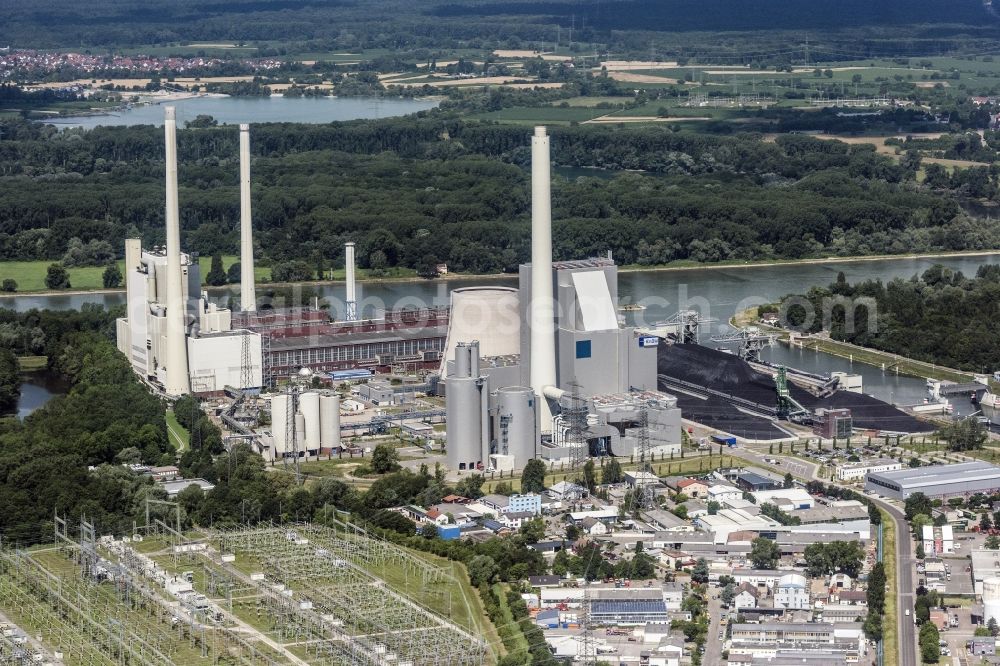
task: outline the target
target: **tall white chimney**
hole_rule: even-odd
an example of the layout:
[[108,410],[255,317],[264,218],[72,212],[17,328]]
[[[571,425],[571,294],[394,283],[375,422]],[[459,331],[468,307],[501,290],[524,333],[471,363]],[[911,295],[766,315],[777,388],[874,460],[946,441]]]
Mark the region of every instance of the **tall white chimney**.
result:
[[546,387],[554,387],[556,383],[555,344],[555,318],[553,294],[550,174],[550,149],[545,127],[539,126],[535,130],[532,140],[532,230],[530,327],[530,384],[539,400],[540,406],[539,418],[542,432],[551,432],[551,411],[544,396]]
[[358,319],[356,292],[355,259],[355,243],[349,241],[345,246],[346,294],[345,292],[346,319],[349,321],[354,321]]
[[181,260],[177,172],[175,108],[167,105],[165,112],[166,216],[166,251],[167,255],[166,296],[166,394],[173,396],[179,396],[190,392],[189,375],[185,329],[185,306],[183,300],[183,280]]
[[241,124],[239,144],[240,150],[240,186],[241,208],[240,240],[241,288],[241,310],[246,311],[256,311],[256,303],[254,277],[253,238],[252,229],[250,174],[249,124]]

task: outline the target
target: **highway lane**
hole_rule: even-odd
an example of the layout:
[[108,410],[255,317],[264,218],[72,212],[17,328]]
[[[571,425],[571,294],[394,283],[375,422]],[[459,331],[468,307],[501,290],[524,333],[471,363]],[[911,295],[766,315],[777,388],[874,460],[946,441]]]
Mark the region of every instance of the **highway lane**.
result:
[[[874,497],[869,498],[889,513],[895,525],[896,541],[897,629],[899,666],[918,666],[916,646],[916,630],[913,620],[913,606],[915,598],[914,570],[915,562],[912,550],[912,541],[909,535],[909,526],[902,511],[890,502]],[[842,484],[819,478],[819,463],[792,457],[782,454],[766,454],[743,448],[728,449],[729,454],[772,469],[788,471],[801,480],[817,480],[840,487]],[[773,465],[765,462],[765,458],[780,461],[781,465]],[[911,614],[906,616],[905,611],[908,607]]]

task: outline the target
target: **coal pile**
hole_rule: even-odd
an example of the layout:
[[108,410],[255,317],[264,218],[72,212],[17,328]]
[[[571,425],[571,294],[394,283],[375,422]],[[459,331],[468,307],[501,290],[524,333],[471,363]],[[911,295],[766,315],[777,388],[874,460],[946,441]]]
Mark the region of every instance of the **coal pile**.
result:
[[935,431],[935,427],[929,423],[920,420],[872,396],[844,391],[838,391],[828,397],[818,400],[809,408],[850,409],[854,428],[910,433],[922,433]]
[[[669,377],[768,407],[776,405],[776,387],[773,377],[755,370],[738,356],[695,344],[659,345],[658,352],[658,373]],[[934,427],[872,396],[839,390],[830,396],[821,399],[789,382],[789,389],[793,398],[807,410],[812,411],[818,408],[851,410],[854,427],[858,428],[908,433],[931,432]],[[746,415],[722,398],[713,396],[708,400],[678,395],[679,403],[685,418],[714,427],[734,435],[741,436],[740,428],[745,426],[748,433],[752,431],[757,434],[746,436],[761,439],[772,439],[785,435],[767,419]],[[767,423],[769,428],[761,427],[757,422]],[[660,386],[663,391],[671,392],[667,386]]]
[[787,438],[789,434],[778,427],[771,420],[751,415],[738,410],[733,404],[719,397],[711,396],[707,399],[702,399],[661,386],[661,390],[668,392],[677,397],[679,407],[684,418],[738,437],[757,440],[771,440]]
[[[658,349],[658,373],[745,400],[772,408],[776,406],[777,399],[775,381],[771,376],[755,370],[747,363],[736,355],[695,344],[678,344],[674,345],[660,345]],[[810,403],[815,402],[816,398],[802,388],[789,384],[792,397],[806,408],[811,409]]]

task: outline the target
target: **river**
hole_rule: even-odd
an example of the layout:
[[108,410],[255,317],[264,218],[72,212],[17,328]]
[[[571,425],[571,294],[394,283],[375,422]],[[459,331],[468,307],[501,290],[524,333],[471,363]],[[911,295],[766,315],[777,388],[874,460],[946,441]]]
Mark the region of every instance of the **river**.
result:
[[[177,110],[177,118],[179,126],[199,115],[210,115],[222,124],[285,122],[318,124],[359,119],[375,119],[404,115],[434,108],[439,103],[433,100],[369,97],[238,97],[213,96],[191,98],[170,102]],[[89,128],[100,126],[163,125],[162,104],[137,106],[100,115],[70,116],[48,119],[43,122],[59,126]]]
[[[1000,253],[983,256],[837,261],[771,266],[724,267],[669,271],[638,271],[621,273],[619,279],[619,298],[622,303],[639,303],[646,306],[646,310],[626,313],[630,323],[651,324],[667,319],[681,308],[693,308],[717,320],[701,338],[706,343],[710,334],[728,330],[728,320],[738,311],[751,306],[775,301],[788,293],[801,293],[813,286],[827,286],[842,270],[849,282],[870,279],[910,278],[937,263],[972,276],[982,264],[1000,264]],[[882,372],[877,368],[816,352],[778,346],[764,351],[765,360],[823,374],[838,370],[862,374],[865,392],[902,406],[920,403],[926,395],[925,380]],[[498,279],[478,278],[405,282],[364,282],[359,287],[359,309],[363,315],[370,315],[380,308],[396,306],[448,305],[448,291],[455,288],[487,284],[516,286],[516,277]],[[88,302],[111,305],[124,303],[124,293],[53,295],[17,295],[0,299],[0,307],[13,307],[18,310],[47,307],[57,309],[77,308]],[[326,284],[303,287],[330,304],[333,310],[343,312],[343,284]],[[211,298],[224,305],[234,292],[227,288],[210,290]],[[973,409],[966,399],[956,398],[954,404],[958,413],[969,413]],[[258,296],[266,293],[267,287],[258,286]]]

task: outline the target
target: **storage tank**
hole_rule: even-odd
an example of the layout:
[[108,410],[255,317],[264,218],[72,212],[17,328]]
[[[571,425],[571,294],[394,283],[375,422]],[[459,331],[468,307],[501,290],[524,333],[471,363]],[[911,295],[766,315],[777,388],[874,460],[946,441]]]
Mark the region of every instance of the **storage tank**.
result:
[[292,449],[286,442],[286,436],[288,412],[290,402],[288,396],[284,394],[280,394],[270,398],[271,414],[271,431],[274,443],[274,452],[278,458],[284,453]]
[[[487,453],[487,427],[485,379],[478,376],[479,359],[478,343],[462,343],[457,344],[455,355],[455,372],[447,378],[446,401],[447,425],[447,463],[452,470],[463,470],[474,469],[485,460]],[[477,369],[476,376],[472,374],[473,367]]]
[[301,411],[300,411],[295,414],[295,435],[296,449],[299,453],[305,450],[305,418]]
[[340,395],[320,395],[320,447],[328,452],[333,449],[340,447],[341,443],[340,436]]
[[1000,578],[995,577],[984,579],[983,584],[984,623],[988,623],[991,618],[993,618],[1000,622]]
[[531,388],[514,386],[498,389],[495,393],[497,406],[493,421],[493,435],[497,445],[497,454],[513,455],[515,469],[522,469],[528,461],[536,457],[538,437],[536,422],[536,402],[534,393]]
[[309,391],[301,394],[299,398],[299,410],[303,417],[304,423],[304,448],[309,451],[319,450],[321,442],[320,397],[319,392]]

